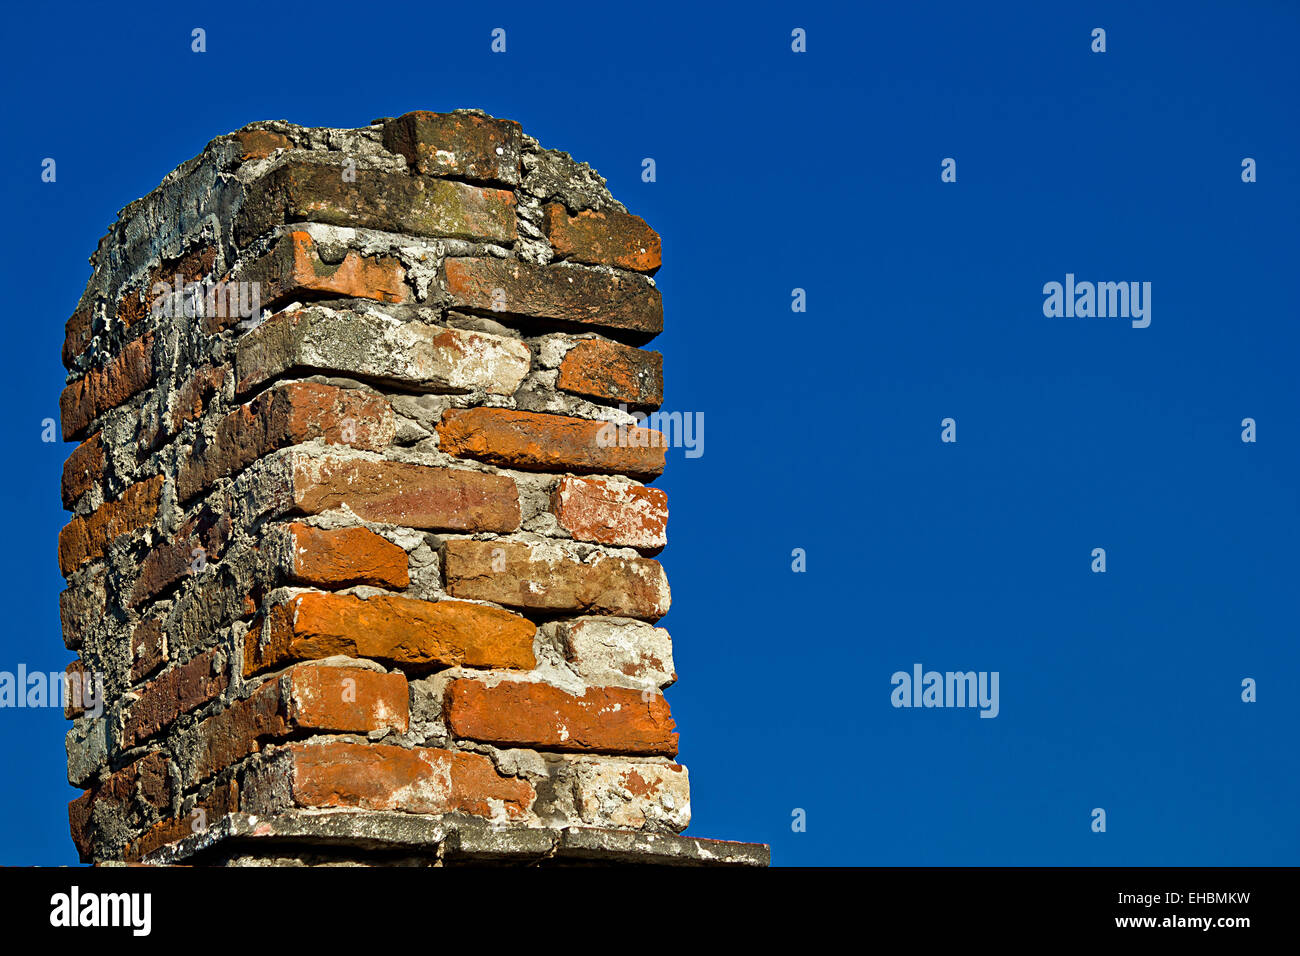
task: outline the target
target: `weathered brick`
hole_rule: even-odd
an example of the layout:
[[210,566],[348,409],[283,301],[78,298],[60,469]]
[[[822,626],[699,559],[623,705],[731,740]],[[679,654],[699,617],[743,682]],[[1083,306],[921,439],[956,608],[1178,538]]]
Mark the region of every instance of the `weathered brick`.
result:
[[82,647],[87,633],[92,631],[104,618],[107,606],[107,594],[106,590],[107,576],[106,569],[100,567],[78,585],[74,584],[59,594],[60,617],[65,645],[69,650],[77,651]]
[[169,726],[181,715],[217,698],[229,684],[229,668],[224,651],[214,650],[198,656],[184,664],[172,667],[139,690],[139,697],[125,708],[121,738],[121,747],[131,748]]
[[142,825],[149,825],[162,813],[169,812],[174,799],[174,790],[167,757],[161,751],[152,751],[110,775],[71,803],[69,807],[70,828],[82,862],[90,862],[96,846],[102,846],[97,819],[115,818],[120,824],[126,822]]
[[233,778],[215,784],[196,801],[190,812],[178,817],[170,817],[157,823],[138,839],[129,844],[122,855],[127,862],[137,861],[158,849],[210,829],[224,816],[237,810],[239,801],[237,781]]
[[277,149],[293,149],[293,142],[287,137],[272,131],[257,129],[244,129],[231,134],[242,150],[240,157],[241,161],[254,160],[267,158]]
[[393,589],[405,589],[409,584],[407,553],[403,549],[365,528],[359,527],[328,530],[315,528],[299,523],[292,523],[287,529],[290,544],[291,576],[295,583],[330,588],[343,588],[362,584]]
[[172,396],[170,419],[170,435],[179,432],[185,422],[201,417],[213,396],[220,392],[225,380],[226,367],[204,364],[193,373]]
[[279,752],[280,760],[273,771],[287,775],[292,802],[299,807],[350,807],[371,810],[391,810],[425,814],[466,813],[501,822],[526,819],[537,795],[526,780],[501,776],[489,758],[481,754],[420,747],[410,749],[380,744],[361,744],[329,739],[288,745]]
[[446,590],[454,597],[494,602],[509,607],[532,610],[574,612],[628,617],[653,621],[667,613],[670,603],[669,587],[661,565],[652,559],[593,555],[585,561],[565,555],[552,546],[540,547],[509,541],[447,540],[443,550]]
[[242,393],[289,370],[337,372],[432,392],[465,393],[481,389],[492,395],[513,394],[530,368],[530,351],[523,341],[487,333],[431,326],[417,321],[404,321],[379,314],[310,306],[274,316],[240,340],[237,356],[237,388]]
[[75,517],[61,530],[59,538],[59,557],[61,570],[65,577],[86,562],[101,557],[109,545],[120,536],[135,532],[151,525],[156,517],[164,480],[161,474],[127,487],[119,500],[106,502],[88,515]]
[[162,285],[171,293],[183,291],[188,284],[201,282],[211,274],[216,264],[216,247],[205,243],[196,246],[178,257],[166,260],[147,272],[136,284],[119,299],[115,318],[128,329],[151,315],[158,300],[164,294]]
[[318,659],[337,655],[370,659],[422,672],[440,666],[531,669],[536,663],[533,651],[534,625],[515,614],[478,604],[448,600],[432,602],[392,595],[375,595],[366,600],[356,596],[307,592],[270,608],[263,644],[263,627],[251,627],[245,639],[244,670],[246,677],[289,661]]
[[149,550],[140,566],[140,570],[127,597],[130,606],[136,607],[156,597],[173,585],[191,575],[205,570],[208,564],[217,562],[225,551],[233,530],[228,503],[210,501],[197,513],[188,519],[171,541],[157,544]]
[[628,688],[589,687],[581,697],[547,684],[505,680],[492,687],[473,679],[455,679],[448,684],[443,708],[449,730],[457,737],[508,747],[527,747],[545,751],[675,756],[679,742],[666,700],[660,695],[646,695]]
[[642,689],[667,687],[676,681],[671,639],[667,631],[642,621],[611,618],[583,618],[558,624],[558,633],[568,661],[578,675],[589,684],[630,686]]
[[152,332],[142,338],[128,343],[116,357],[103,368],[93,369],[66,387],[60,398],[62,429],[65,441],[81,438],[95,418],[107,410],[121,405],[152,383],[153,370],[152,353]]
[[[86,679],[87,672],[83,660],[79,657],[68,664],[65,670],[65,688],[63,702],[64,718],[71,721],[85,713],[87,700],[84,692],[87,688]],[[55,702],[50,700],[51,705]]]
[[647,351],[600,340],[582,340],[566,353],[559,368],[557,388],[598,400],[622,403],[634,408],[656,408],[662,403],[663,389],[662,355],[655,351]]
[[515,316],[606,328],[624,332],[640,341],[661,333],[663,325],[662,297],[651,281],[642,275],[614,274],[576,266],[556,265],[539,266],[518,260],[481,257],[456,257],[445,259],[446,288],[455,307]]
[[139,622],[133,630],[131,639],[132,649],[131,682],[137,682],[152,674],[167,661],[167,652],[166,641],[160,618],[148,618]]
[[654,551],[666,546],[667,494],[660,489],[647,487],[627,481],[601,477],[584,478],[564,477],[559,482],[551,500],[551,509],[560,525],[579,541],[630,547]]
[[383,134],[385,148],[406,158],[411,168],[421,174],[453,177],[515,185],[519,182],[522,132],[518,122],[465,113],[436,113],[425,111],[414,111],[385,122]]
[[447,409],[437,427],[440,448],[450,455],[475,459],[498,466],[533,471],[622,474],[642,478],[658,476],[664,469],[666,441],[660,432],[635,427],[617,428],[613,423],[498,408],[480,407],[465,409]]
[[281,223],[314,222],[338,226],[368,228],[426,236],[512,243],[517,237],[514,194],[508,190],[479,187],[459,182],[363,168],[355,170],[355,180],[344,180],[342,166],[293,161],[279,166],[251,184],[235,225],[235,237],[242,246]]
[[[76,787],[87,787],[109,763],[108,726],[109,722],[107,717],[90,715],[75,718],[71,727],[65,736],[65,750],[67,757],[66,777],[69,784]],[[102,696],[94,699],[102,704]]]
[[690,824],[689,778],[686,768],[680,765],[605,760],[585,761],[576,762],[574,768],[576,804],[583,822],[592,825],[674,832],[680,832]]
[[345,506],[364,520],[427,530],[510,532],[520,526],[520,505],[515,481],[506,476],[401,462],[355,459],[299,457],[293,463],[292,506],[303,514],[318,514]]
[[364,668],[331,666],[299,665],[290,669],[281,683],[290,722],[296,728],[323,732],[360,733],[388,729],[405,733],[409,723],[409,692],[406,677],[399,673],[384,673]]
[[[324,263],[309,233],[294,231],[279,239],[268,252],[239,269],[228,281],[258,283],[260,305],[264,308],[274,308],[291,300],[304,301],[314,298],[361,298],[390,303],[403,303],[411,300],[411,292],[405,282],[406,272],[399,259],[387,256],[364,256],[355,250],[348,250],[340,264]],[[208,330],[213,331],[235,325],[241,317],[237,316],[214,316]]]
[[642,218],[613,208],[605,210],[585,210],[571,216],[561,203],[548,203],[544,211],[544,231],[557,257],[591,265],[608,265],[650,274],[656,272],[662,264],[660,237]]
[[71,509],[78,499],[99,481],[104,471],[105,456],[100,432],[96,432],[76,447],[64,463],[62,481],[62,498],[65,508]]
[[69,825],[72,839],[78,852],[79,861],[87,864],[93,860],[94,834],[92,822],[92,814],[94,793],[93,789],[88,789],[68,804]]
[[295,731],[362,734],[387,730],[405,732],[409,723],[409,693],[405,676],[349,666],[299,665],[258,686],[251,694],[200,723],[197,728],[200,752],[195,768],[198,779],[203,780],[256,752],[265,741],[282,738]]
[[89,305],[76,310],[65,323],[65,337],[62,349],[62,360],[65,368],[72,369],[78,358],[83,355],[89,347],[93,337],[93,311]]
[[396,420],[387,401],[362,391],[314,383],[300,382],[277,387],[227,415],[217,426],[212,438],[203,440],[181,464],[177,481],[177,497],[184,502],[222,477],[236,473],[271,451],[320,438],[332,444],[345,444],[368,450],[381,450],[393,441]]

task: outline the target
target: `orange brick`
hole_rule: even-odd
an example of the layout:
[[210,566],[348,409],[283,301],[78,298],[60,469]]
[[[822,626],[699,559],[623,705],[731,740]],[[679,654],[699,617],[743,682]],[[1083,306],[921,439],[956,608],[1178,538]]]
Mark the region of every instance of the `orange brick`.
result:
[[280,386],[264,393],[226,416],[217,426],[214,436],[196,447],[182,462],[177,481],[177,495],[185,502],[223,477],[234,474],[274,450],[319,438],[331,443],[340,443],[368,450],[381,450],[393,441],[396,422],[388,402],[361,390],[304,382]]
[[651,477],[663,473],[666,441],[662,434],[652,430],[631,427],[624,429],[625,441],[612,423],[498,408],[478,407],[469,409],[447,409],[437,427],[440,448],[451,455],[479,460],[498,466],[533,471],[624,474],[633,477]]
[[66,441],[82,437],[93,420],[105,411],[123,404],[136,394],[152,384],[153,369],[152,354],[152,332],[142,338],[128,343],[114,359],[102,368],[92,370],[66,387],[60,398],[63,436]]
[[151,525],[156,517],[164,480],[162,475],[129,486],[118,501],[106,502],[88,515],[75,517],[61,530],[59,538],[59,557],[61,570],[65,577],[86,562],[101,557],[109,545],[119,537],[142,529]]
[[663,384],[662,357],[660,353],[598,340],[584,340],[577,343],[564,357],[559,368],[557,388],[598,400],[622,403],[635,408],[656,408],[662,403]]
[[[240,270],[230,281],[259,282],[260,306],[274,308],[291,300],[303,300],[327,297],[363,298],[392,303],[410,302],[411,294],[405,283],[405,270],[398,258],[383,256],[366,257],[354,250],[348,250],[341,263],[329,264],[323,262],[310,235],[301,231],[295,231],[277,241],[270,251]],[[239,316],[213,317],[209,332],[230,326],[239,321]]]
[[667,495],[663,490],[599,477],[589,478],[564,477],[560,480],[551,500],[551,509],[561,526],[577,540],[581,541],[651,550],[661,549],[666,545]]
[[76,447],[64,464],[62,482],[62,498],[65,508],[70,509],[82,495],[99,482],[103,472],[105,461],[101,433],[97,432]]
[[587,210],[571,216],[561,203],[548,203],[544,211],[544,230],[557,257],[587,264],[613,266],[650,274],[656,272],[662,264],[660,236],[640,217],[613,209],[599,211]]
[[668,612],[671,594],[661,565],[655,560],[601,555],[582,561],[572,557],[541,556],[528,544],[505,541],[448,540],[443,551],[447,591],[455,597],[493,602],[520,609],[622,616],[654,621]]
[[666,700],[656,693],[645,700],[641,691],[616,687],[588,688],[583,696],[576,696],[547,684],[503,680],[493,688],[470,678],[450,681],[446,692],[445,713],[449,729],[457,737],[508,747],[524,747],[547,751],[675,756],[679,742]]
[[407,553],[403,549],[365,528],[319,529],[298,523],[289,526],[293,580],[297,583],[328,588],[333,587],[343,588],[361,584],[404,590],[409,584]]
[[427,530],[510,532],[520,526],[520,505],[515,481],[507,476],[392,461],[304,457],[295,461],[293,475],[293,505],[302,514],[316,514],[346,506],[362,519]]
[[409,693],[406,680],[401,674],[386,674],[362,668],[300,665],[258,686],[251,694],[201,722],[196,730],[201,750],[194,770],[200,781],[258,751],[264,742],[282,738],[296,730],[363,734],[383,730],[406,731],[409,721]]
[[269,640],[263,646],[261,627],[252,627],[245,640],[244,671],[246,677],[288,661],[318,659],[336,655],[371,659],[416,670],[455,665],[475,667],[531,669],[536,664],[533,652],[534,625],[516,614],[483,605],[449,600],[432,602],[392,595],[375,595],[366,600],[356,596],[307,592],[272,607],[269,613]]
[[525,819],[537,796],[528,781],[501,776],[488,756],[423,747],[409,749],[381,744],[359,744],[338,739],[291,744],[281,750],[294,804],[301,807],[348,807],[432,814],[461,812],[503,822]]

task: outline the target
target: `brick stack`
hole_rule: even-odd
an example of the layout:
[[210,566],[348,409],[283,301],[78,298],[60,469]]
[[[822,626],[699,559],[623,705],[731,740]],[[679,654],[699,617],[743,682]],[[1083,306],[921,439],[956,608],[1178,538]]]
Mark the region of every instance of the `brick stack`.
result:
[[465,111],[409,114],[348,131],[263,122],[219,139],[122,212],[92,258],[93,276],[68,326],[63,357],[71,375],[60,402],[65,439],[79,441],[63,470],[63,503],[75,514],[59,538],[64,636],[77,671],[103,675],[103,713],[69,711],[69,780],[85,792],[69,806],[72,833],[83,860],[270,862],[624,859],[764,863],[766,848],[676,837],[691,818],[687,777],[663,689],[676,680],[669,635],[654,624],[669,608],[669,586],[655,555],[666,544],[667,496],[646,484],[665,468],[661,435],[638,428],[630,411],[655,409],[663,399],[661,355],[640,347],[662,329],[659,236],[612,198],[592,169],[540,146],[515,123]]

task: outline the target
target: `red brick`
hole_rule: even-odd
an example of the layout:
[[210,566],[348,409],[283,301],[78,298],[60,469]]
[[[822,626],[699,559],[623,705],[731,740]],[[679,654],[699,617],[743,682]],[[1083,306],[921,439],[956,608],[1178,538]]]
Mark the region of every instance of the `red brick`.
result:
[[544,230],[557,257],[587,264],[613,266],[650,274],[656,272],[662,264],[660,236],[641,218],[613,208],[601,211],[587,210],[571,216],[561,203],[548,203],[544,212]]
[[151,525],[156,517],[164,479],[159,475],[129,486],[119,500],[106,502],[88,515],[75,517],[61,530],[59,538],[59,557],[61,570],[65,577],[69,575],[85,562],[102,557],[108,546],[120,536],[135,532]]
[[531,471],[623,474],[634,477],[651,477],[663,473],[666,441],[658,431],[629,427],[621,434],[613,423],[497,408],[479,407],[468,409],[447,409],[437,427],[440,449],[453,456],[475,459],[502,467]]
[[94,848],[101,843],[95,819],[101,816],[101,810],[130,824],[148,825],[162,813],[169,812],[175,797],[168,759],[160,751],[152,751],[122,768],[91,788],[69,805],[70,828],[82,861],[89,862]]
[[65,462],[63,469],[62,484],[62,498],[64,507],[70,509],[82,495],[99,482],[104,470],[105,457],[100,432],[96,433],[78,445]]
[[242,246],[281,223],[314,222],[337,226],[367,228],[412,235],[510,243],[517,238],[515,196],[508,190],[479,187],[459,182],[363,168],[356,169],[354,179],[343,179],[343,166],[291,161],[280,165],[250,185],[235,224],[235,238]]
[[81,438],[95,418],[107,410],[121,405],[151,384],[153,373],[152,350],[152,332],[142,338],[128,343],[116,357],[104,367],[92,370],[66,387],[60,398],[63,436],[66,441]]
[[[242,268],[229,281],[259,282],[260,306],[273,308],[292,300],[303,301],[322,298],[362,298],[391,303],[409,302],[412,296],[405,282],[406,272],[398,258],[385,256],[363,256],[355,250],[348,250],[340,264],[324,263],[309,233],[297,230],[279,239],[265,255]],[[240,320],[239,316],[213,316],[208,328],[213,331],[232,326]]]
[[139,698],[125,707],[121,744],[124,749],[132,747],[169,726],[181,715],[217,698],[228,686],[229,668],[222,652],[210,651],[194,658],[187,663],[170,668],[139,691]]
[[659,352],[643,350],[599,340],[582,340],[565,354],[560,366],[556,385],[560,389],[599,400],[622,403],[634,408],[656,408],[662,403],[663,385],[662,356]]
[[341,588],[364,584],[382,588],[403,589],[409,585],[408,558],[403,549],[365,528],[360,527],[325,530],[295,523],[288,526],[291,551],[291,575],[296,583],[327,588]]
[[392,595],[375,595],[366,600],[356,596],[306,592],[270,608],[267,643],[262,644],[262,627],[251,627],[245,639],[244,672],[246,677],[289,661],[318,659],[337,655],[370,659],[422,672],[440,666],[532,669],[536,663],[533,651],[534,624],[515,614],[483,605],[451,600],[432,602]]
[[455,257],[445,260],[446,285],[453,305],[460,308],[620,330],[642,341],[660,333],[663,327],[662,296],[649,279],[638,275],[615,275],[591,269],[561,265],[540,266],[514,259]]
[[293,506],[303,514],[317,514],[346,506],[364,520],[428,530],[509,532],[520,526],[520,508],[516,484],[507,476],[392,461],[303,457],[294,462]]
[[561,477],[551,500],[551,509],[560,525],[579,541],[652,550],[662,549],[666,545],[667,495],[663,490],[600,477],[590,478]]
[[173,585],[220,559],[231,537],[232,524],[227,503],[220,511],[214,508],[215,502],[210,502],[186,522],[170,542],[160,543],[149,550],[141,564],[136,580],[128,596],[129,606],[136,607],[158,596]]
[[409,690],[404,676],[354,667],[299,665],[257,687],[250,695],[203,721],[197,729],[201,750],[195,770],[200,781],[257,752],[266,741],[282,738],[294,731],[367,734],[373,731],[393,730],[404,733],[409,724]]
[[179,817],[170,817],[159,822],[138,839],[129,844],[123,854],[123,859],[129,862],[137,861],[165,845],[175,843],[211,828],[223,817],[238,810],[238,784],[233,778],[217,784],[197,800],[192,811]]
[[85,354],[91,343],[93,336],[93,310],[87,306],[76,310],[65,324],[65,338],[62,350],[62,358],[65,368],[71,369],[78,358]]
[[528,781],[501,776],[489,758],[481,754],[420,747],[410,749],[380,744],[358,744],[339,739],[290,744],[283,750],[294,804],[301,807],[350,807],[371,810],[389,810],[428,814],[465,813],[502,822],[526,819],[537,795]]
[[214,436],[200,445],[181,464],[176,488],[180,501],[187,501],[222,477],[232,475],[274,450],[317,439],[369,450],[382,450],[392,442],[395,432],[395,419],[387,401],[360,390],[303,382],[276,387],[226,416],[217,426]]
[[444,711],[450,731],[457,737],[508,747],[524,747],[547,751],[675,756],[678,748],[678,739],[666,700],[657,693],[644,700],[642,692],[621,687],[587,688],[584,696],[576,696],[547,684],[503,680],[492,688],[473,679],[455,679],[447,687]]
[[384,123],[384,147],[407,158],[409,167],[421,174],[456,177],[514,185],[519,182],[522,130],[517,122],[470,114],[436,113],[425,111],[414,111]]
[[84,863],[90,863],[93,859],[94,833],[92,822],[92,814],[94,790],[87,790],[68,804],[69,823],[72,839],[77,849],[79,860]]
[[349,667],[298,665],[289,671],[286,678],[289,721],[295,728],[325,732],[360,733],[388,729],[405,733],[409,723],[409,692],[406,678],[401,673],[383,673],[368,669]]
[[505,541],[448,540],[443,551],[446,588],[454,597],[492,602],[519,609],[554,612],[558,611],[619,616],[654,621],[667,613],[670,605],[670,591],[661,565],[656,560],[596,555],[582,562],[576,558],[544,553],[527,544]]

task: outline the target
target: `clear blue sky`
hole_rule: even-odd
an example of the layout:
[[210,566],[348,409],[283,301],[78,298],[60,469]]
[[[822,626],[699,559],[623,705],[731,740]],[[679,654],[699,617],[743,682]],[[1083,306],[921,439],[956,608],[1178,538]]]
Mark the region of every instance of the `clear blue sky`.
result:
[[[622,4],[585,16],[562,4],[381,6],[273,3],[16,5],[6,20],[3,257],[8,322],[3,393],[6,612],[0,634],[0,670],[63,668],[57,604],[60,467],[70,446],[40,442],[41,419],[57,416],[62,329],[88,278],[86,259],[118,211],[216,136],[261,118],[343,128],[412,109],[482,108],[593,164],[621,200],[663,234],[667,410],[705,413],[705,455],[669,454],[669,572],[679,684],[668,691],[693,781],[694,835],[770,841],[777,864],[1289,864],[1300,862],[1300,761],[1296,760],[1298,507],[1297,258],[1300,187],[1298,8],[1294,3],[735,4]],[[0,710],[0,863],[72,863],[60,711]],[[926,669],[1000,672],[1000,713],[890,707],[891,675],[920,661]],[[1152,323],[1044,317],[1042,286],[1069,273],[1083,280],[1152,282]],[[507,29],[507,54],[489,52],[492,28]],[[194,26],[206,28],[208,53],[189,52]],[[42,158],[57,159],[57,183],[40,182]],[[1258,161],[1258,183],[1241,182],[1242,158]],[[1106,808],[1107,833],[1090,832],[1092,808]],[[943,418],[957,420],[957,443],[939,442]],[[807,289],[807,313],[790,311],[792,288]],[[957,159],[957,183],[939,181],[944,157]],[[1240,701],[1244,677],[1258,681],[1258,703]],[[1092,28],[1107,30],[1107,52],[1090,52]],[[1241,442],[1242,418],[1257,420],[1258,442]],[[807,53],[790,51],[793,28],[807,30]],[[641,182],[642,158],[656,159],[657,182]],[[806,549],[807,572],[791,571],[791,549]],[[1090,571],[1095,547],[1106,548],[1107,573]],[[807,832],[791,832],[794,808],[807,811]]]

